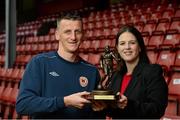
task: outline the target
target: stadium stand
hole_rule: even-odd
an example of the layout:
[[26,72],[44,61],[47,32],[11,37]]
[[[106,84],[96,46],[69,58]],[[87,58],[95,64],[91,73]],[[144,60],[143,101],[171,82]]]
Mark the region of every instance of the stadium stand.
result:
[[[178,4],[179,0],[154,0],[150,1],[146,0],[141,0],[135,4],[118,3],[110,5],[110,8],[103,10],[90,10],[88,15],[83,17],[84,31],[85,33],[84,40],[80,47],[80,56],[84,59],[97,66],[99,69],[101,76],[104,76],[99,64],[100,56],[104,50],[105,45],[109,45],[111,49],[114,48],[116,35],[121,25],[127,24],[134,25],[142,34],[147,50],[148,56],[150,59],[151,63],[159,63],[164,68],[164,72],[166,72],[165,77],[169,90],[169,98],[168,106],[166,110],[165,114],[161,119],[165,120],[170,119],[180,119],[180,50],[180,5]],[[54,22],[59,15],[54,13],[55,14],[44,16],[38,17],[36,20],[17,25],[17,41],[16,50],[17,54],[16,59],[14,63],[13,68],[7,69],[3,68],[5,64],[5,36],[4,32],[0,32],[0,119],[28,119],[28,116],[20,116],[16,114],[15,107],[15,103],[18,91],[19,84],[27,64],[35,54],[55,50],[57,50],[58,46],[58,41],[56,41],[54,36],[55,30],[54,26],[50,26],[44,35],[38,36],[38,30],[43,27],[41,26],[50,22]],[[85,13],[85,8],[84,10],[80,10]]]

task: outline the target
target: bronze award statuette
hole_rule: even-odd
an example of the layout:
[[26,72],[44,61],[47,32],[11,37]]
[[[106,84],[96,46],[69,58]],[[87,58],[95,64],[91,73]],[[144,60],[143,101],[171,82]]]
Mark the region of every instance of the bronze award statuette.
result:
[[106,46],[104,52],[101,57],[100,62],[101,68],[102,68],[104,72],[106,77],[107,77],[105,85],[102,86],[102,83],[106,80],[101,79],[97,87],[97,90],[93,90],[89,96],[86,98],[93,100],[116,100],[118,97],[118,95],[115,95],[113,92],[113,91],[107,89],[109,85],[111,82],[110,80],[112,76],[113,68],[113,59],[115,59],[117,63],[120,59],[116,56],[116,54],[110,50],[109,46]]

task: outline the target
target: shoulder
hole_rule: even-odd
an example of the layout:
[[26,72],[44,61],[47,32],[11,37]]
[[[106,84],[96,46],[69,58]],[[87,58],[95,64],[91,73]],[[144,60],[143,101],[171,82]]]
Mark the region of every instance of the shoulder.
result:
[[82,65],[90,68],[98,70],[96,66],[90,63],[89,62],[82,59],[81,58],[80,62]]
[[37,59],[41,59],[46,58],[44,59],[49,59],[57,57],[56,53],[55,52],[55,51],[51,52],[43,53],[37,55],[32,58]]
[[81,61],[81,64],[86,68],[90,70],[88,71],[93,71],[97,74],[99,74],[99,72],[98,68],[94,65],[86,61]]
[[165,84],[165,81],[163,75],[163,71],[162,67],[158,64],[147,64],[149,65],[145,65],[145,66],[142,73],[143,73],[144,78],[146,79],[146,83],[149,84],[153,83],[153,84],[157,85],[155,84],[161,83]]
[[46,52],[48,53],[43,53],[35,55],[32,59],[32,61],[41,60],[45,59],[49,59],[56,58],[58,56],[54,53],[56,52]]
[[162,67],[158,64],[145,64],[144,66],[144,70],[143,71],[148,74],[152,73],[153,74],[162,74],[163,72]]
[[48,53],[44,53],[38,54],[32,57],[32,59],[27,63],[30,64],[41,64],[55,58],[57,58],[57,54],[56,56],[55,52],[46,52]]

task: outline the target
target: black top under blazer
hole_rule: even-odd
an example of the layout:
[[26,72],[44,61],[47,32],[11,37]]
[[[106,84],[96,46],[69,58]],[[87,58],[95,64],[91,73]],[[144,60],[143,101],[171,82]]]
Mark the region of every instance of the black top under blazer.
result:
[[[124,93],[124,95],[128,98],[128,102],[127,106],[123,110],[119,108],[113,108],[107,109],[108,114],[113,118],[117,118],[115,119],[122,118],[146,118],[150,119],[155,118],[160,118],[164,113],[167,106],[168,100],[168,89],[167,85],[163,76],[163,71],[160,65],[155,64],[151,64],[139,63],[138,64],[135,68],[134,72],[132,74],[132,78]],[[120,87],[122,83],[123,75],[118,71],[113,74],[111,83],[109,87],[109,89],[113,90],[115,94],[116,93],[120,91]]]

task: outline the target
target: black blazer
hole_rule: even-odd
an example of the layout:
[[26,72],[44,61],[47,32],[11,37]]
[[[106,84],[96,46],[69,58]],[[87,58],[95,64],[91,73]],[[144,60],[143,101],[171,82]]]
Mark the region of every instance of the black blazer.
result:
[[[128,99],[128,104],[125,109],[115,108],[109,108],[107,111],[110,117],[111,115],[112,117],[113,118],[149,118],[160,118],[164,113],[167,106],[168,100],[168,88],[163,76],[163,72],[161,66],[156,64],[143,64],[141,63],[136,66],[134,71],[132,75],[132,79],[127,87],[124,94]],[[113,74],[111,83],[109,87],[109,89],[113,90],[115,94],[116,93],[120,91],[120,87],[122,82],[123,74],[118,71]]]

